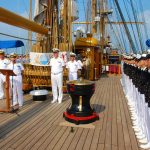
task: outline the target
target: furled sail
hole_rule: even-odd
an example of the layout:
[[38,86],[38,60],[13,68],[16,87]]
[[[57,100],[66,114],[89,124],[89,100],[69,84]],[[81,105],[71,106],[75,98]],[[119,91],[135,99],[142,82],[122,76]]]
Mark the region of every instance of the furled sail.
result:
[[43,24],[45,17],[45,12],[47,9],[48,1],[46,0],[35,0],[35,4],[34,17],[34,21],[40,24]]

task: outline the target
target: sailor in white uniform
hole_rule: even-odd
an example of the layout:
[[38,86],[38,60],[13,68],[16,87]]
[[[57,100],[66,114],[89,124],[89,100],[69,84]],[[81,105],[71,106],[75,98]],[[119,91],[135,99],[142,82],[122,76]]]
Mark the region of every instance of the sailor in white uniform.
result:
[[13,94],[13,104],[12,104],[13,106],[17,104],[19,104],[19,107],[22,107],[23,105],[23,98],[22,83],[22,73],[24,69],[24,68],[21,63],[17,63],[16,61],[17,59],[17,55],[15,53],[11,53],[13,54],[10,54],[10,59],[11,61],[9,65],[8,64],[8,69],[13,70],[13,72],[17,75],[15,76],[10,76],[11,90],[11,94]]
[[79,65],[79,69],[82,70],[83,64],[81,60],[81,55],[79,53],[76,58],[77,61]]
[[[3,50],[0,50],[0,69],[6,69],[9,62],[6,58],[5,60],[5,54]],[[0,73],[0,99],[3,99],[4,97],[4,85],[3,87],[5,80],[5,76],[4,75]]]
[[[54,103],[57,102],[58,99],[58,103],[61,103],[62,102],[63,94],[63,88],[62,90],[63,84],[63,71],[64,63],[63,59],[59,57],[59,49],[55,48],[53,48],[53,57],[50,61],[51,71],[51,81],[52,87],[53,101],[50,103]],[[58,88],[58,92],[57,90]]]
[[69,81],[73,80],[77,80],[77,74],[78,76],[77,72],[78,74],[78,69],[80,69],[79,63],[75,60],[75,58],[76,54],[72,53],[70,53],[70,60],[67,64],[66,67],[69,71]]

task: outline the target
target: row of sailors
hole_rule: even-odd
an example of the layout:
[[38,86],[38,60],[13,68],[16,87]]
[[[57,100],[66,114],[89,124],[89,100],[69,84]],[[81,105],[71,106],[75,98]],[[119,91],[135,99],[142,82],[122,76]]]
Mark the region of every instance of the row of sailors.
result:
[[[3,50],[0,50],[0,69],[8,69],[13,70],[13,72],[17,75],[15,76],[11,76],[10,79],[11,86],[10,87],[10,94],[13,98],[12,99],[12,105],[20,104],[19,105],[21,108],[23,104],[23,100],[22,83],[22,73],[24,69],[21,63],[17,63],[17,55],[14,53],[10,54],[10,60],[9,60],[5,58],[5,54]],[[4,97],[4,86],[3,86],[5,81],[5,77],[4,75],[0,73],[0,99],[3,99]]]
[[[30,62],[29,55],[29,54],[25,55],[17,55],[16,60],[17,63],[26,64],[24,63],[29,63]],[[6,54],[8,55],[5,55],[5,59],[10,60],[10,55]],[[0,51],[4,51],[5,50],[0,50]],[[11,52],[11,54],[12,54],[12,53]]]
[[[22,72],[24,69],[22,65],[22,64],[17,62],[17,55],[15,54],[11,54],[10,57],[10,63],[6,58],[5,60],[5,55],[4,51],[0,51],[0,69],[10,69],[14,71],[14,72],[17,76],[12,77],[10,78],[11,82],[12,92],[13,97],[13,101],[12,105],[16,105],[16,103],[19,103],[19,107],[23,105],[22,78]],[[53,102],[57,101],[60,103],[62,102],[63,94],[62,88],[63,82],[63,76],[64,62],[62,58],[60,58],[58,54],[59,50],[60,49],[54,48],[53,51],[53,57],[50,61],[51,71],[51,79],[53,98]],[[66,67],[69,71],[69,80],[77,80],[78,72],[78,70],[82,69],[82,67],[83,65],[81,61],[76,62],[75,58],[76,54],[72,53],[70,55],[70,60],[66,65]],[[5,76],[1,74],[0,75],[0,98],[1,100],[4,96],[4,92],[3,89],[4,89],[3,85],[5,81]]]
[[124,55],[124,57],[122,63],[122,77],[121,82],[123,86],[124,92],[128,101],[128,103],[129,109],[131,113],[131,117],[135,134],[137,138],[141,144],[140,147],[144,149],[149,149],[150,147],[150,50],[148,50],[148,52],[149,53],[140,55],[140,54],[129,56]]

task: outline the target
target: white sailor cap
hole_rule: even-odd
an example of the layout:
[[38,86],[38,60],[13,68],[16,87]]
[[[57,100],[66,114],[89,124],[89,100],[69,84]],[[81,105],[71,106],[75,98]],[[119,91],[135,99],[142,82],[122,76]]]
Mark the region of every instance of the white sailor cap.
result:
[[133,53],[128,55],[127,54],[127,59],[130,59],[128,60],[133,59]]
[[127,60],[128,56],[127,54],[126,54],[124,54],[124,58],[126,58]]
[[61,51],[57,48],[54,48],[52,49],[53,53]]
[[12,53],[8,56],[10,56],[10,58],[16,58],[18,55],[16,53]]
[[122,53],[122,56],[125,57],[127,55],[124,53]]
[[0,49],[0,54],[3,55],[5,54],[4,50]]
[[71,57],[75,57],[76,55],[76,54],[71,52],[70,55]]
[[143,59],[144,58],[148,55],[144,53],[142,55]]
[[135,59],[137,55],[135,54],[133,54],[133,56]]
[[138,53],[136,56],[137,59],[140,59],[141,57],[140,53],[139,55]]

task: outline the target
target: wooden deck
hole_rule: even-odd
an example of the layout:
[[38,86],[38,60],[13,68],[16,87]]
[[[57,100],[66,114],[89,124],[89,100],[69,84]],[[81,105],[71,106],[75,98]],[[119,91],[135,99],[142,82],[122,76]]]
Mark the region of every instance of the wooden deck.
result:
[[65,110],[70,104],[70,99],[68,95],[64,95],[64,100],[62,104],[51,104],[50,102],[52,98],[43,102],[38,102],[32,101],[30,95],[25,95],[25,99],[26,99],[24,107],[16,114],[6,113],[0,113],[0,150],[37,150],[35,149],[44,150],[52,150],[50,149],[59,150],[76,150],[141,150],[138,147],[138,143],[135,137],[131,124],[130,116],[126,102],[120,82],[119,77],[113,76],[102,78],[96,82],[96,91],[91,100],[92,105],[100,116],[100,120],[92,124],[96,127],[94,129],[92,128],[74,127],[71,133],[71,127],[64,126],[60,126],[60,123],[64,121],[62,114]]

